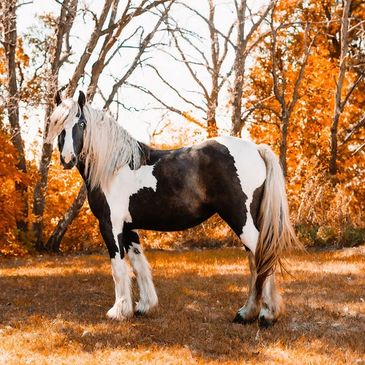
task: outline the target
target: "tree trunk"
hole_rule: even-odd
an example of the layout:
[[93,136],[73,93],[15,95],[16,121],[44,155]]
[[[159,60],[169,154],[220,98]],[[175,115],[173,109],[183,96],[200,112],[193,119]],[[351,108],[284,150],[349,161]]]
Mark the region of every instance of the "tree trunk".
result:
[[286,177],[287,175],[287,140],[289,121],[289,117],[284,115],[282,118],[282,133],[280,147],[280,153],[279,158],[283,171],[284,176]]
[[212,118],[207,119],[207,130],[208,138],[213,138],[218,136],[218,132],[217,125],[215,117],[210,117]]
[[333,118],[333,123],[331,129],[331,145],[330,156],[329,167],[329,171],[331,175],[336,175],[337,173],[337,160],[338,140],[337,142],[338,126],[339,122],[340,114],[339,112],[335,112],[335,114]]
[[[48,176],[49,166],[52,154],[52,145],[43,142],[41,161],[40,160],[39,173],[40,177],[36,184],[34,193],[33,202],[33,213],[35,217],[35,221],[32,226],[33,232],[35,239],[35,246],[37,251],[44,251],[43,222],[43,217],[45,206],[45,201],[47,189],[48,181]],[[48,121],[49,115],[49,110],[46,110],[46,117]]]
[[209,99],[207,105],[208,103],[207,118],[207,130],[208,138],[213,138],[218,136],[218,129],[216,119],[216,111],[218,104],[218,77],[217,75],[213,75],[212,86],[212,91]]
[[[3,24],[4,34],[4,46],[7,60],[8,98],[8,103],[7,108],[12,137],[11,136],[11,141],[17,151],[17,159],[18,157],[17,169],[23,173],[27,172],[24,148],[24,143],[21,134],[19,119],[19,110],[18,89],[16,77],[16,51],[17,35],[16,12],[17,0],[8,0],[2,4],[3,13],[1,18]],[[20,218],[17,219],[16,223],[18,231],[18,235],[20,239],[24,239],[23,234],[27,232],[28,202],[27,196],[28,194],[28,186],[21,182],[15,182],[15,188],[21,197],[21,210],[22,214]]]
[[329,167],[329,171],[331,175],[336,175],[337,173],[338,137],[338,127],[341,115],[345,106],[341,96],[347,68],[348,46],[349,15],[350,13],[351,0],[345,1],[342,15],[341,24],[340,36],[341,40],[341,49],[339,69],[338,80],[336,80],[336,86],[334,107],[333,122],[331,128],[331,142]]
[[60,252],[60,245],[63,237],[66,232],[69,225],[76,217],[80,211],[85,201],[87,194],[87,190],[85,184],[83,184],[79,191],[77,196],[73,202],[71,206],[64,216],[59,222],[56,227],[54,231],[48,240],[46,246],[47,250],[53,252]]
[[237,35],[235,56],[234,65],[234,80],[232,98],[232,107],[233,109],[231,118],[232,126],[231,134],[235,136],[240,136],[241,131],[243,126],[241,115],[242,111],[242,97],[244,77],[245,62],[244,55],[245,50],[246,46],[245,35],[245,18],[247,6],[246,0],[240,2],[239,6],[237,9]]

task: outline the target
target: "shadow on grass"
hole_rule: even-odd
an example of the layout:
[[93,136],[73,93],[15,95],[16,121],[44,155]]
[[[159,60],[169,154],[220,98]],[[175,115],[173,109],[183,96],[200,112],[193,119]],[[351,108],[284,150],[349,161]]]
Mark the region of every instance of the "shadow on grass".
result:
[[[352,302],[358,302],[363,291],[363,278],[353,274],[349,284],[349,276],[327,273],[322,275],[307,273],[302,277],[284,284],[287,313],[275,326],[267,330],[259,330],[256,323],[244,326],[231,323],[237,309],[241,307],[247,294],[248,270],[246,264],[241,274],[214,273],[202,276],[184,269],[177,262],[174,274],[165,273],[161,268],[155,271],[154,279],[160,302],[159,307],[152,313],[144,317],[135,317],[124,323],[119,323],[107,320],[104,315],[114,301],[114,286],[111,275],[101,270],[88,274],[74,272],[41,276],[9,275],[0,278],[0,323],[20,330],[29,323],[39,322],[40,326],[52,326],[70,341],[78,344],[86,351],[92,353],[97,348],[123,348],[131,351],[138,348],[158,348],[175,347],[188,348],[195,357],[207,360],[267,360],[265,350],[279,343],[285,348],[293,348],[305,338],[309,341],[318,341],[325,344],[327,351],[337,350],[339,346],[344,350],[357,351],[365,346],[363,334],[363,318],[340,310]],[[72,268],[72,258],[65,260],[45,257],[47,268]],[[88,265],[98,268],[104,260],[91,258]],[[137,289],[133,296],[137,301]],[[334,303],[333,307],[324,303]]]

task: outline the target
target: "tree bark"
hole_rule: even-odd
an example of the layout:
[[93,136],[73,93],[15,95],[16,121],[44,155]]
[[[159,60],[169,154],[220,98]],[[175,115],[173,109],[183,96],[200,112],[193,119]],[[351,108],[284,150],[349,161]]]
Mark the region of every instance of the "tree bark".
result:
[[242,93],[244,78],[244,68],[245,70],[243,53],[245,52],[244,45],[244,37],[245,17],[247,5],[246,0],[242,0],[237,8],[237,33],[236,48],[234,64],[233,68],[234,70],[234,82],[232,96],[232,108],[233,108],[231,120],[232,126],[232,135],[239,136],[243,127],[241,120],[242,106]]
[[[21,134],[19,119],[19,100],[16,69],[16,56],[17,34],[16,12],[17,0],[6,0],[1,6],[2,14],[1,19],[4,32],[4,46],[6,55],[7,67],[7,76],[8,98],[7,108],[9,121],[11,129],[11,141],[17,152],[17,160],[18,158],[17,169],[25,174],[27,171],[23,140]],[[18,237],[23,240],[27,230],[28,204],[28,190],[27,185],[22,182],[15,182],[15,188],[17,192],[21,197],[21,217],[16,220],[16,224],[18,231]]]
[[287,137],[288,135],[289,117],[285,115],[282,118],[282,125],[281,138],[280,147],[279,158],[282,168],[284,177],[288,176],[287,175]]

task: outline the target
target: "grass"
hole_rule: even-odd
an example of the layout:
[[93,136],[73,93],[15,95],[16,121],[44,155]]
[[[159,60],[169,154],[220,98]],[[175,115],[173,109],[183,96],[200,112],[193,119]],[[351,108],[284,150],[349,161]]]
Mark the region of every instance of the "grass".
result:
[[[365,364],[365,247],[328,252],[314,252],[298,254],[287,257],[292,275],[284,278],[282,285],[287,306],[285,315],[275,326],[267,330],[260,330],[256,324],[244,326],[231,323],[237,309],[242,305],[247,294],[248,268],[244,253],[238,249],[222,249],[182,252],[166,252],[150,251],[147,255],[151,264],[160,301],[159,307],[151,314],[121,323],[106,320],[105,313],[113,303],[114,293],[109,260],[102,255],[53,257],[49,256],[14,259],[1,259],[0,264],[0,364],[108,364],[112,363],[133,364],[239,364],[247,363],[302,364]],[[136,289],[133,296],[137,299]]]

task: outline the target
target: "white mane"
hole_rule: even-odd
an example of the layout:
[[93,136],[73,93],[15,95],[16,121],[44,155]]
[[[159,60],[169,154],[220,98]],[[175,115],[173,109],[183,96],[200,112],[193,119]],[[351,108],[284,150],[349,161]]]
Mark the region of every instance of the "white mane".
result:
[[[122,167],[131,163],[134,170],[141,166],[141,153],[139,143],[106,112],[93,109],[90,105],[86,104],[83,109],[86,121],[86,128],[84,134],[84,140],[83,149],[81,153],[85,163],[85,174],[92,189],[96,188],[100,186],[107,187],[114,174]],[[76,116],[79,110],[78,103],[71,99],[67,99],[62,102],[54,111],[51,116],[46,142],[51,143],[61,133],[64,128],[72,126],[75,122]]]

